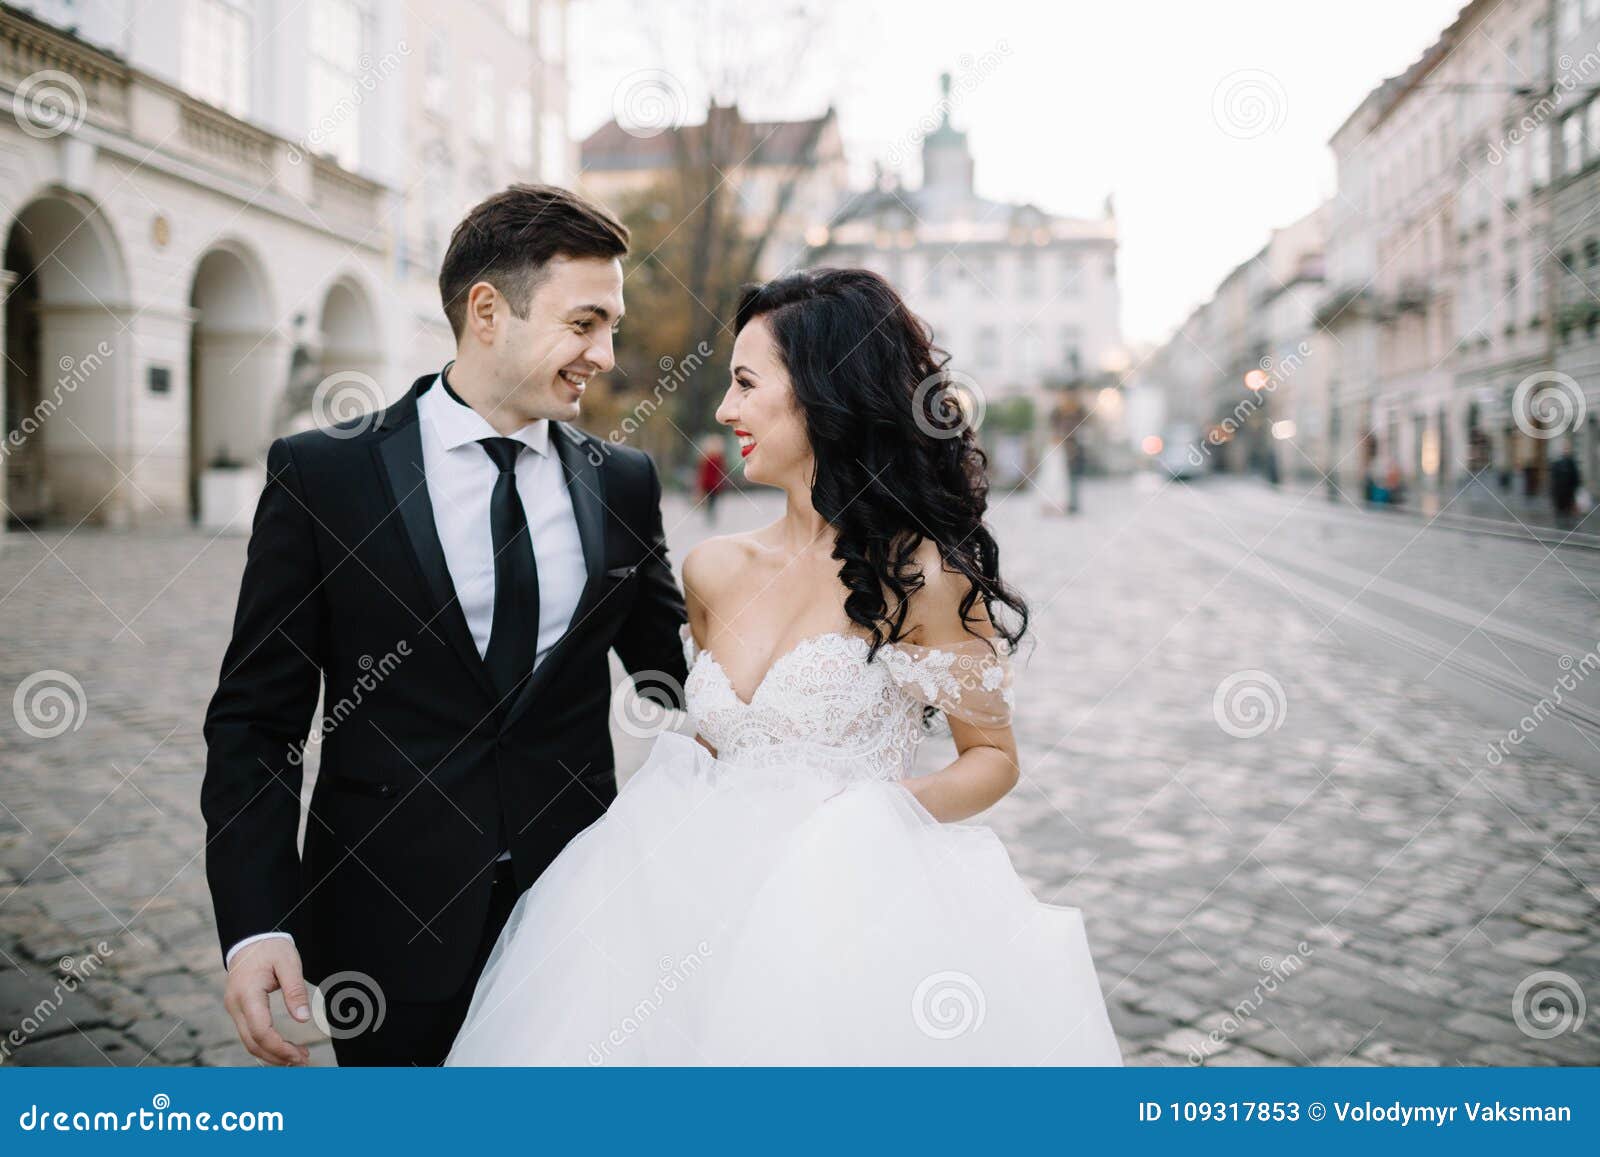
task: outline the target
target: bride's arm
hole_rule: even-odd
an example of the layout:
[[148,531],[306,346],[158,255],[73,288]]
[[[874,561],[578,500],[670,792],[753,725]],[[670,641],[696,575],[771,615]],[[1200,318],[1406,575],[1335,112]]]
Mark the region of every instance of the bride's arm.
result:
[[[900,781],[934,817],[943,822],[958,822],[984,811],[1009,793],[1020,780],[1020,766],[1015,738],[1010,725],[959,719],[953,712],[945,712],[958,755],[954,761],[937,772]],[[919,552],[926,581],[913,596],[908,622],[917,644],[935,649],[942,645],[972,644],[973,636],[962,624],[959,605],[969,585],[965,577],[942,569],[935,553]],[[980,599],[972,608],[970,626],[979,635],[990,639],[996,634]]]
[[957,822],[984,811],[1010,792],[1021,776],[1015,742],[1011,728],[979,728],[950,717],[949,722],[959,757],[943,769],[926,775],[906,778],[901,782],[933,816],[943,822]]
[[[691,549],[684,557],[683,572],[683,587],[691,641],[697,655],[702,646],[701,641],[706,635],[707,610],[703,594],[704,587],[707,580],[707,543],[702,543]],[[695,737],[696,741],[715,757],[716,749],[697,733]]]

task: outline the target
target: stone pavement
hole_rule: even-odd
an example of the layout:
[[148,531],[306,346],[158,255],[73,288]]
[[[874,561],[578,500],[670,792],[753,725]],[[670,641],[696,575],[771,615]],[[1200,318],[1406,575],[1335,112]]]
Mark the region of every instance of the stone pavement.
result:
[[[1183,545],[1195,517],[1174,495],[1120,482],[1087,486],[1082,516],[1041,517],[1032,495],[999,496],[994,516],[1009,577],[1034,604],[1036,642],[1018,674],[1024,782],[986,816],[1039,898],[1080,907],[1129,1064],[1600,1064],[1600,1016],[1559,1015],[1600,993],[1600,847],[1596,766],[1575,767],[1524,743],[1498,768],[1483,764],[1484,747],[1509,726],[1362,660],[1290,595]],[[222,968],[205,889],[197,794],[204,754],[200,725],[228,632],[245,543],[179,531],[131,534],[82,530],[72,534],[12,532],[0,554],[0,1034],[18,1028],[21,1046],[0,1040],[0,1064],[251,1064],[221,1007]],[[775,516],[774,498],[730,495],[719,512],[724,530]],[[677,555],[707,532],[702,514],[673,498],[667,514]],[[23,685],[33,709],[24,732],[10,707]],[[947,739],[924,745],[925,767],[949,756]],[[624,770],[643,759],[641,744],[618,743]],[[58,998],[52,991],[67,973],[84,980]]]

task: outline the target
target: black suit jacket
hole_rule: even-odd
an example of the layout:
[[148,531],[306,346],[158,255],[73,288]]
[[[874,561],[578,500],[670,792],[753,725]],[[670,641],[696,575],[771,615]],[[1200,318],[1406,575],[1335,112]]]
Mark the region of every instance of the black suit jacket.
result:
[[[519,887],[527,887],[577,833],[601,816],[617,792],[609,730],[611,647],[631,672],[663,671],[658,698],[672,695],[686,677],[678,628],[687,617],[666,555],[655,465],[640,451],[613,446],[563,423],[552,423],[551,439],[566,473],[588,573],[570,628],[511,702],[498,703],[451,584],[424,475],[416,399],[437,380],[431,373],[383,414],[275,441],[268,455],[268,480],[256,513],[232,637],[205,723],[208,757],[200,801],[207,826],[207,874],[223,951],[247,936],[275,929],[295,935],[310,981],[348,969],[368,974],[390,1000],[445,1000],[467,982],[488,906],[502,812]],[[303,754],[320,688],[324,692],[320,772],[306,812],[303,854],[299,846]]]

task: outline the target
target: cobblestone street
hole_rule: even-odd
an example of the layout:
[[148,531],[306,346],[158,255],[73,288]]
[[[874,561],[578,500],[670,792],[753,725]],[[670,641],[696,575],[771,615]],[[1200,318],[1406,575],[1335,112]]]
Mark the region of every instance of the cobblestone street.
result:
[[[997,495],[994,516],[1007,577],[1034,606],[1034,641],[1017,673],[1023,783],[986,817],[1039,899],[1081,907],[1127,1062],[1134,1065],[1600,1064],[1600,1016],[1547,1016],[1600,996],[1600,749],[1582,701],[1525,742],[1502,743],[1532,705],[1512,677],[1544,690],[1600,637],[1598,555],[1556,555],[1538,544],[1492,541],[1243,490],[1111,482],[1086,487],[1081,515],[1044,517],[1033,494]],[[178,532],[83,531],[9,534],[0,558],[0,1032],[26,1027],[4,1064],[252,1064],[221,1005],[223,974],[205,881],[198,794],[204,755],[200,726],[230,627],[245,540]],[[25,683],[45,671],[68,674],[84,692],[23,732],[11,704]],[[776,497],[732,495],[719,506],[719,532],[776,516]],[[668,500],[675,559],[711,529],[681,498]],[[64,972],[94,973],[45,1017],[36,1013]],[[1494,688],[1467,693],[1468,663],[1497,664]],[[1448,597],[1460,622],[1450,636],[1421,609]],[[640,741],[618,741],[624,774],[644,757]],[[1566,640],[1569,659],[1538,651],[1538,639]],[[926,743],[922,763],[938,766],[949,740]]]

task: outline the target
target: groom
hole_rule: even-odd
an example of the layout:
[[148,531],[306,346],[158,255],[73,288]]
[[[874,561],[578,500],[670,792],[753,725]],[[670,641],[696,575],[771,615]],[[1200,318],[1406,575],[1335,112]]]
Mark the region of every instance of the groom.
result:
[[[274,442],[253,528],[233,632],[204,727],[209,753],[200,802],[207,826],[207,873],[228,974],[225,1003],[249,1052],[275,1065],[303,1062],[308,1054],[272,1028],[267,995],[280,987],[295,1019],[310,1018],[306,979],[322,985],[339,1064],[437,1065],[447,1056],[489,952],[514,902],[576,834],[600,816],[617,794],[608,726],[611,648],[631,672],[660,671],[678,688],[686,676],[678,629],[687,616],[666,555],[656,468],[643,452],[613,447],[570,426],[592,376],[612,369],[628,232],[610,213],[558,187],[516,185],[480,203],[455,230],[440,273],[441,296],[458,345],[454,362],[421,378],[384,412]],[[301,760],[320,690],[322,758],[300,848]]]

